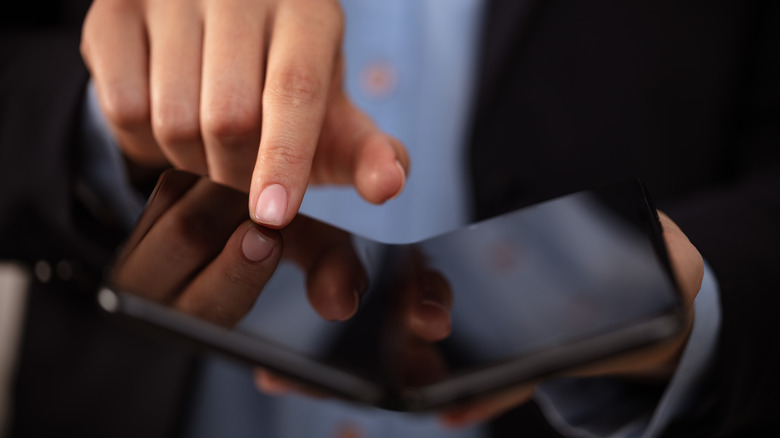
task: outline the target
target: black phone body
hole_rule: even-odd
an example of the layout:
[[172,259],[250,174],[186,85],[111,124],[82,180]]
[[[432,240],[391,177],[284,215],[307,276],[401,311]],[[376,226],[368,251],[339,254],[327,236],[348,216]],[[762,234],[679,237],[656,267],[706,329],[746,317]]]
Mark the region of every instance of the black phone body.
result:
[[[344,233],[367,276],[369,286],[354,317],[344,322],[326,322],[313,311],[306,297],[306,273],[293,262],[283,260],[245,317],[235,325],[226,328],[177,311],[114,282],[112,275],[97,295],[102,308],[125,319],[163,331],[342,398],[392,410],[421,411],[444,407],[562,372],[573,367],[649,345],[669,338],[682,331],[684,318],[677,289],[663,241],[657,214],[641,182],[631,182],[578,192],[482,221],[452,232],[409,244],[388,244]],[[399,314],[398,297],[404,294],[410,280],[432,273],[452,295],[451,334],[439,342],[412,341]],[[198,177],[176,171],[163,176],[115,268],[121,270],[123,258],[139,244],[158,218],[185,193]],[[331,227],[308,218],[318,226]]]

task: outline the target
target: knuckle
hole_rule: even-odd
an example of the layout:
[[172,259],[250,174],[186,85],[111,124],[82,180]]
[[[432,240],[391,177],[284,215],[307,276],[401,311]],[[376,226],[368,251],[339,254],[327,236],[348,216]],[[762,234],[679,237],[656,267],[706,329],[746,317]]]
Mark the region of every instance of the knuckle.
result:
[[260,125],[260,116],[259,111],[234,105],[215,104],[209,105],[209,109],[203,111],[201,123],[204,134],[215,139],[224,145],[238,144],[259,137]]
[[296,107],[311,104],[323,99],[325,91],[325,87],[320,78],[310,68],[294,66],[287,66],[277,73],[270,82],[270,97],[268,93],[265,96],[276,99],[282,103]]
[[262,279],[257,277],[264,277],[265,272],[261,269],[257,269],[256,265],[249,268],[244,267],[244,269],[239,268],[229,269],[225,270],[223,274],[226,283],[235,287],[231,290],[238,291],[252,290],[257,285],[262,283]]
[[301,150],[297,148],[285,145],[267,146],[262,153],[260,159],[263,166],[273,172],[284,174],[289,173],[290,169],[306,169],[311,168],[312,158],[306,154]]
[[184,108],[169,107],[165,106],[156,111],[152,118],[153,130],[159,142],[163,144],[175,144],[194,141],[199,139],[200,135],[199,121],[196,115]]
[[113,124],[121,128],[132,129],[149,122],[150,118],[150,110],[148,100],[143,93],[115,88],[104,91],[102,102],[104,112],[107,119]]

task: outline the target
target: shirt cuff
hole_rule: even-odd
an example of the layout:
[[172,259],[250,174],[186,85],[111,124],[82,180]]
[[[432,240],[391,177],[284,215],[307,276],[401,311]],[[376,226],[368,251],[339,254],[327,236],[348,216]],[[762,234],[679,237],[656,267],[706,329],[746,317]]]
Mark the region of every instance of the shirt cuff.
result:
[[705,260],[702,285],[694,303],[694,321],[693,328],[677,369],[668,385],[661,389],[652,386],[630,383],[620,379],[607,377],[587,378],[559,378],[540,384],[534,396],[548,420],[562,435],[570,437],[639,437],[646,438],[659,436],[671,421],[684,415],[695,404],[701,391],[700,384],[715,349],[721,322],[718,282]]

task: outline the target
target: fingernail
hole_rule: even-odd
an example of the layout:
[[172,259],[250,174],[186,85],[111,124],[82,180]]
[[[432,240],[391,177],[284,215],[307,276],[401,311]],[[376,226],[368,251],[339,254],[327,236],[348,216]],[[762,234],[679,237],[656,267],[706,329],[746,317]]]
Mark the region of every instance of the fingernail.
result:
[[427,275],[421,278],[420,301],[424,314],[426,328],[424,337],[429,340],[436,341],[446,338],[450,334],[452,321],[450,311],[451,305],[442,294],[441,290],[437,289],[437,282]]
[[451,309],[450,303],[444,298],[443,293],[440,289],[441,285],[433,278],[429,275],[422,275],[420,279],[420,300],[421,304],[434,307],[442,310],[448,313]]
[[395,162],[396,166],[400,172],[401,173],[402,181],[401,185],[399,189],[390,199],[391,200],[397,198],[403,191],[405,187],[406,179],[406,172],[403,167],[400,161],[396,160]]
[[342,316],[337,318],[338,321],[345,321],[353,317],[357,312],[359,306],[360,296],[357,290],[353,290],[352,303],[350,310],[342,315]]
[[425,326],[424,333],[420,335],[425,339],[431,341],[438,341],[448,337],[452,329],[452,322],[449,310],[441,302],[435,301],[427,301],[423,300],[422,303],[424,310]]
[[287,194],[283,186],[277,184],[273,184],[266,187],[261,193],[257,200],[254,220],[259,223],[274,226],[281,226],[283,222],[287,207]]
[[449,312],[449,310],[445,303],[432,299],[421,298],[421,304],[422,304],[426,306],[430,306],[434,308],[443,310],[445,312]]
[[242,251],[244,255],[249,261],[257,263],[267,258],[272,252],[274,245],[274,241],[265,236],[252,226],[245,234],[242,241]]

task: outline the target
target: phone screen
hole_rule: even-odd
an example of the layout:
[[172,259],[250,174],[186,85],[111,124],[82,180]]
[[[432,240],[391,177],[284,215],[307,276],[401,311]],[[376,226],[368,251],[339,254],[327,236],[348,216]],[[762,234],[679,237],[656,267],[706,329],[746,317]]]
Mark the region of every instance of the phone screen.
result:
[[[99,299],[106,310],[164,329],[210,348],[353,400],[398,410],[423,410],[457,402],[667,338],[681,329],[680,304],[655,211],[640,183],[624,183],[572,194],[486,220],[418,243],[390,244],[369,240],[300,214],[282,234],[285,247],[281,262],[267,283],[257,285],[257,297],[230,322],[216,323],[207,316],[173,310],[176,294],[212,262],[234,228],[247,218],[247,195],[181,171],[170,171],[162,177],[138,225],[122,252]],[[329,278],[320,272],[313,281],[312,265],[334,260],[328,275],[356,277],[364,290],[357,313],[346,322],[325,321],[312,307],[307,296],[314,283],[329,284]],[[450,317],[447,337],[433,341],[422,339],[409,329],[408,308],[431,293],[446,297]],[[172,243],[154,229],[174,215],[187,225],[186,237],[201,241],[180,251],[166,263],[144,264],[144,255]],[[164,294],[152,294],[138,286],[138,278],[164,279],[172,271],[180,274]],[[230,290],[213,290],[214,295],[230,298]],[[173,264],[191,265],[185,276]]]

